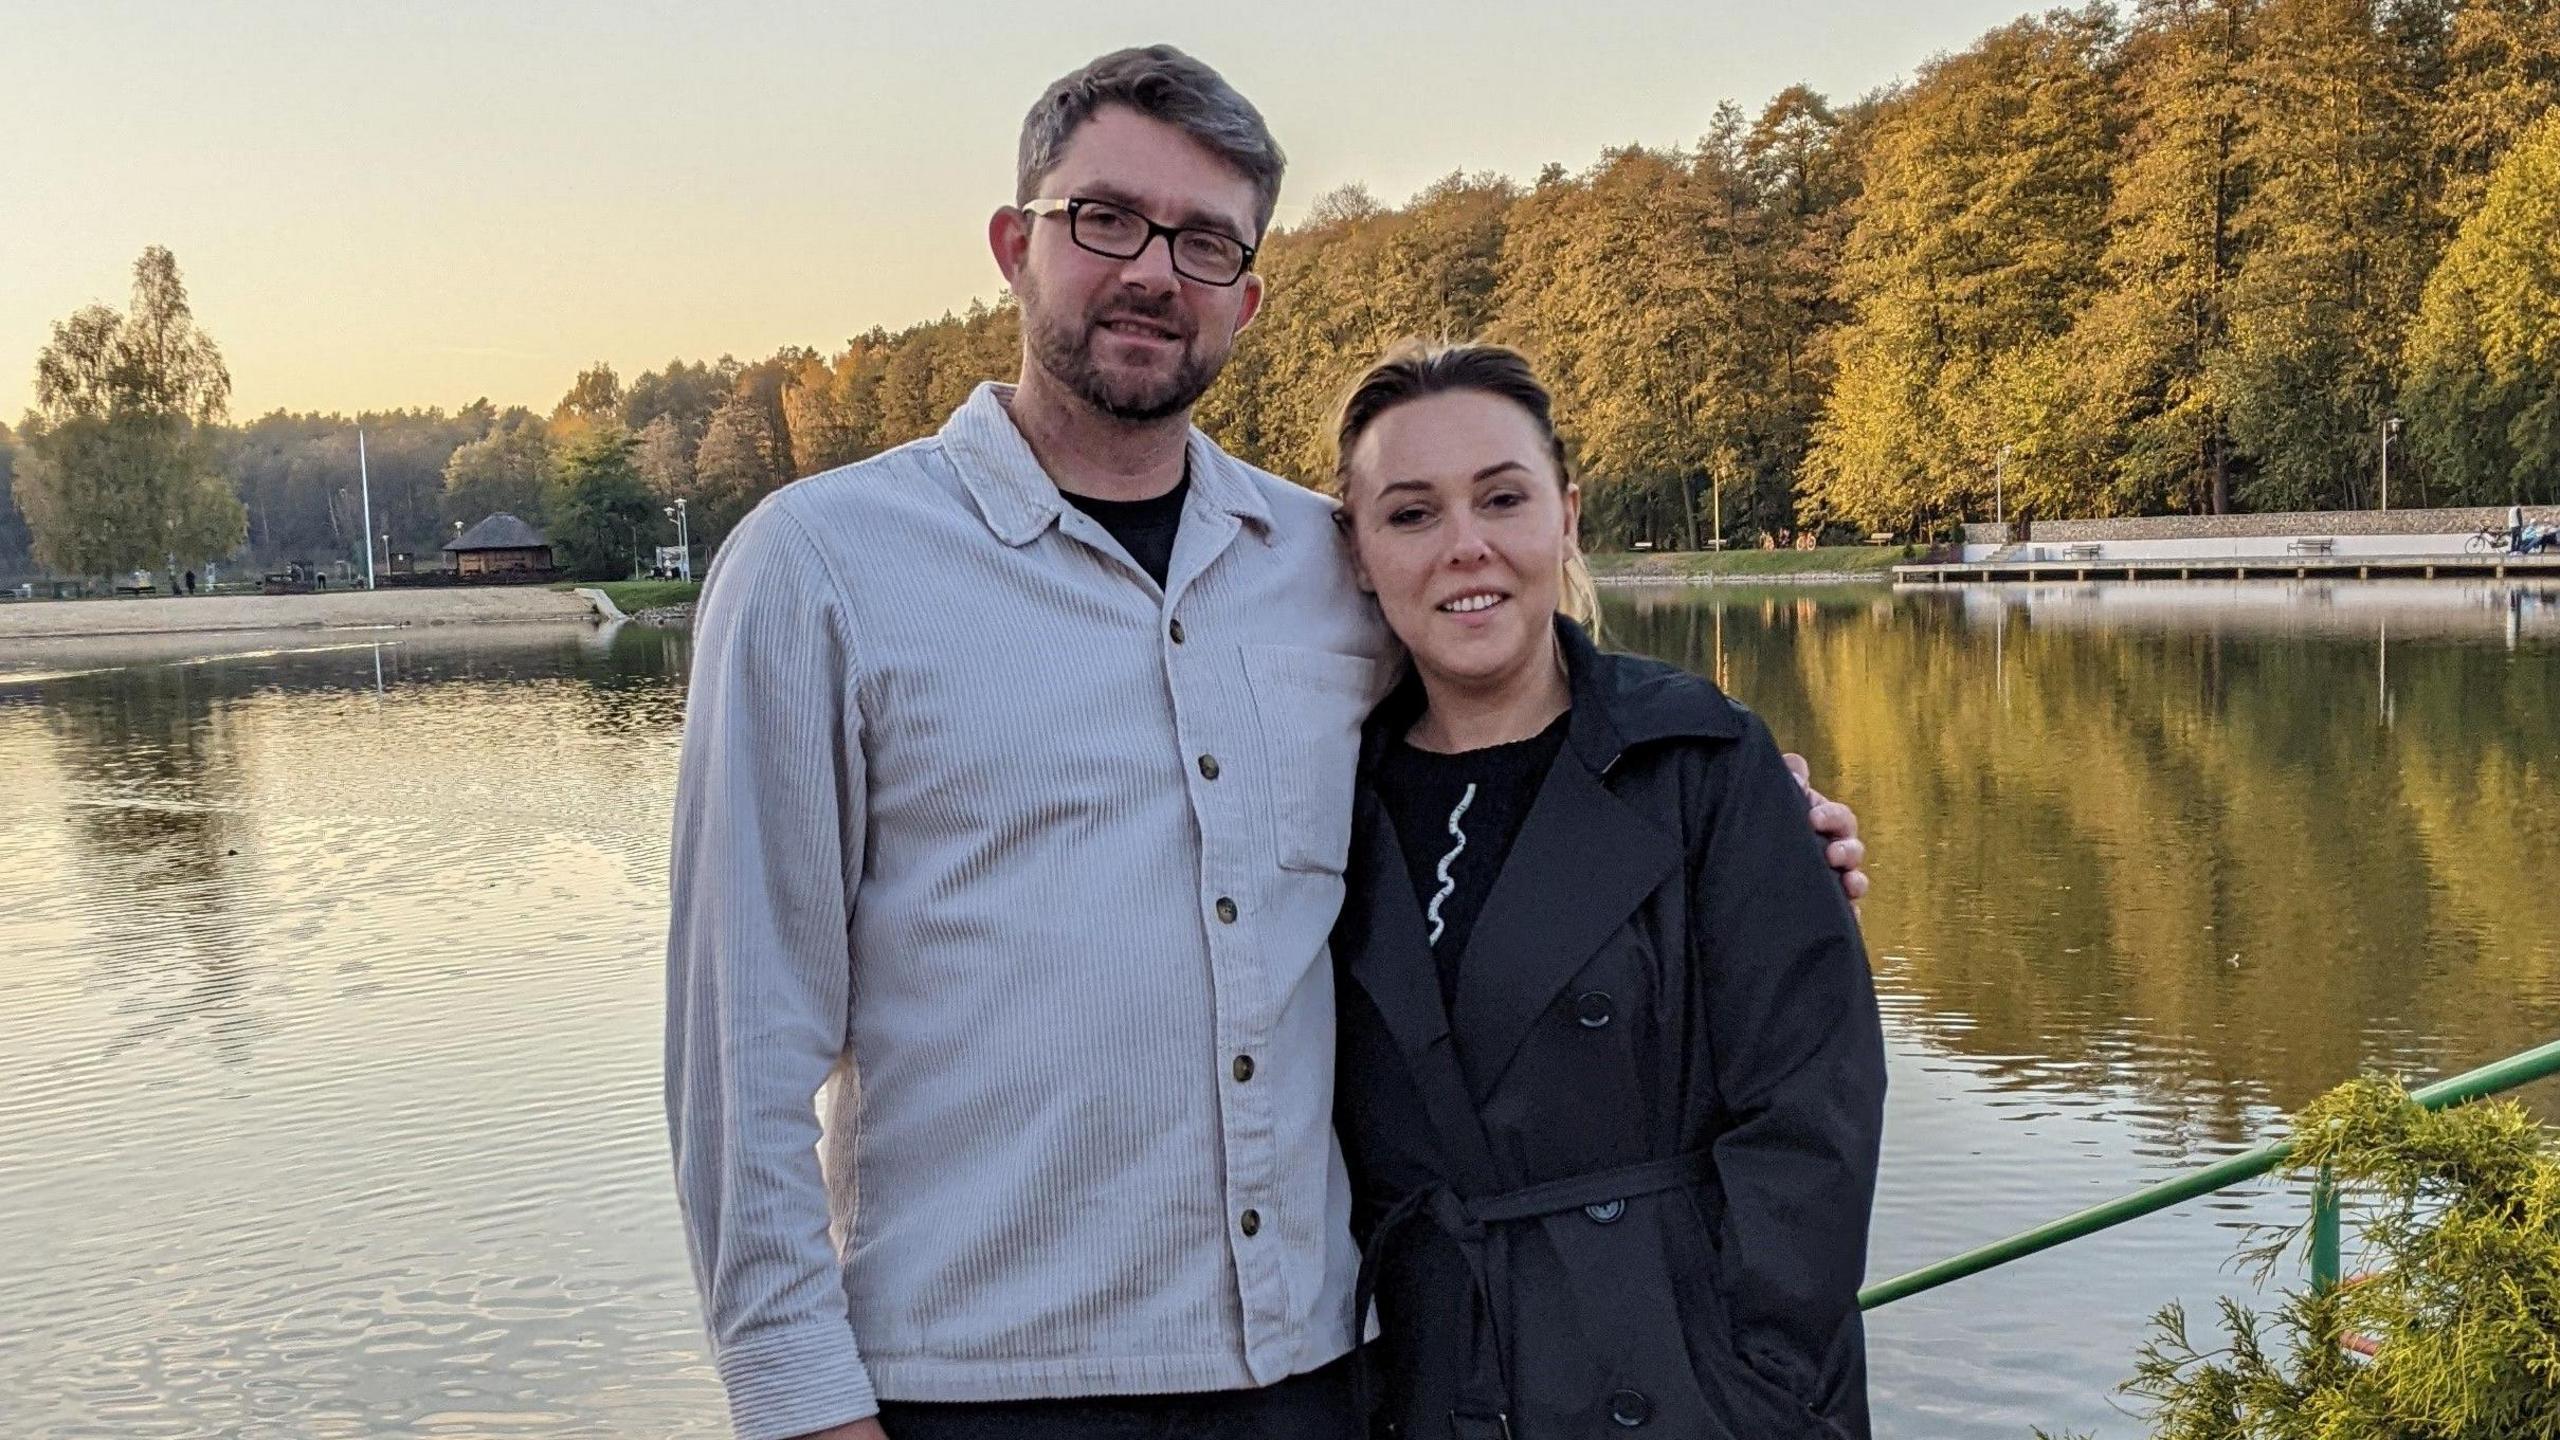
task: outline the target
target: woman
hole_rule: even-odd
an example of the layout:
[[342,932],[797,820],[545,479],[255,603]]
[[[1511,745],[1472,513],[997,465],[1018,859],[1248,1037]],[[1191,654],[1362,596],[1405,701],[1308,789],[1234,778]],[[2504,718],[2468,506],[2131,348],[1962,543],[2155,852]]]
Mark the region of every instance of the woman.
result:
[[1340,1129],[1359,1189],[1364,1303],[1374,1290],[1385,1335],[1374,1361],[1381,1432],[1431,1440],[1558,1440],[1639,1431],[1686,1440],[1867,1436],[1858,1308],[1885,1082],[1879,1021],[1857,926],[1764,724],[1705,680],[1656,661],[1598,650],[1583,627],[1593,600],[1575,548],[1579,499],[1550,419],[1550,398],[1518,354],[1491,346],[1395,350],[1354,387],[1338,425],[1342,518],[1361,580],[1412,657],[1411,673],[1371,718],[1361,761],[1349,893],[1333,948],[1340,971]]

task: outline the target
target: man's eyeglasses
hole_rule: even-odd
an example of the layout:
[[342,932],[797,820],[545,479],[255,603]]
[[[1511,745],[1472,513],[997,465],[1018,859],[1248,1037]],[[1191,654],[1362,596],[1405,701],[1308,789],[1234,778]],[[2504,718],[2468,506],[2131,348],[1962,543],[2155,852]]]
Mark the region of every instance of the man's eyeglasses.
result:
[[1072,241],[1084,250],[1108,258],[1125,260],[1137,258],[1160,235],[1167,240],[1173,270],[1186,279],[1217,287],[1236,285],[1250,267],[1257,249],[1221,231],[1196,227],[1162,225],[1133,210],[1104,201],[1082,197],[1037,199],[1019,208],[1033,216],[1066,216]]

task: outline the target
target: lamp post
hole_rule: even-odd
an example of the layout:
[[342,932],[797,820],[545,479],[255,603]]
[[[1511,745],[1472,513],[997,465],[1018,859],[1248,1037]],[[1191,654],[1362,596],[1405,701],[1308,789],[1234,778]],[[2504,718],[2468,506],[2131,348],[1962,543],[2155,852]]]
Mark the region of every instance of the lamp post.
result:
[[2380,510],[2386,513],[2389,509],[2389,460],[2391,444],[2402,424],[2401,417],[2388,417],[2384,423],[2381,447]]
[[679,531],[680,565],[680,578],[691,581],[688,509],[686,499],[679,497],[664,512],[674,520]]

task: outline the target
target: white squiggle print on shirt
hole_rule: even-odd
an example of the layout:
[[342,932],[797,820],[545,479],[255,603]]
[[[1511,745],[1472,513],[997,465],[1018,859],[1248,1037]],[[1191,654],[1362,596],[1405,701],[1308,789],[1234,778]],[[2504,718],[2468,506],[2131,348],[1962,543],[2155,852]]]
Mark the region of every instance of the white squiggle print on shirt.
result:
[[1442,904],[1454,892],[1455,882],[1451,872],[1452,865],[1467,846],[1467,837],[1459,823],[1477,793],[1477,786],[1470,782],[1448,817],[1448,833],[1455,838],[1455,843],[1437,864],[1435,872],[1441,883],[1425,910],[1430,923],[1428,943],[1435,945],[1439,942],[1446,924],[1440,912]]

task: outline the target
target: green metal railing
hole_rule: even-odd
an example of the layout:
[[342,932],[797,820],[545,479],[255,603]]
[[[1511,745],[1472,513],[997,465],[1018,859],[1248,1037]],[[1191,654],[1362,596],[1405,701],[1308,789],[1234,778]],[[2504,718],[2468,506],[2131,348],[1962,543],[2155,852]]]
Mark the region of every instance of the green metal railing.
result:
[[[1859,1296],[1861,1309],[1871,1310],[2264,1175],[2286,1161],[2293,1147],[2287,1140],[2216,1163],[1866,1288]],[[2431,1111],[2454,1106],[2560,1074],[2560,1041],[2556,1041],[2413,1091],[2412,1098]],[[2336,1190],[2325,1171],[2314,1181],[2313,1196],[2312,1272],[2315,1288],[2332,1288],[2339,1279],[2340,1227]]]

